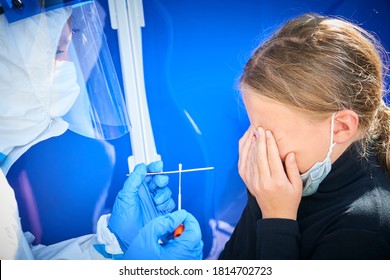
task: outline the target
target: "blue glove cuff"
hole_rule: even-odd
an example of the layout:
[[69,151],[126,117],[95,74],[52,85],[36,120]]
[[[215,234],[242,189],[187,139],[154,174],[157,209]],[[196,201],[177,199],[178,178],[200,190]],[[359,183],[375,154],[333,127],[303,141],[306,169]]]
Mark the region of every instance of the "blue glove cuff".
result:
[[119,236],[111,229],[110,225],[107,225],[107,227],[115,236],[122,251],[125,252],[127,250],[128,246],[128,244],[125,244]]
[[124,254],[111,254],[106,251],[105,246],[104,244],[94,244],[93,246],[97,252],[101,254],[104,257],[109,259],[118,260],[123,259]]

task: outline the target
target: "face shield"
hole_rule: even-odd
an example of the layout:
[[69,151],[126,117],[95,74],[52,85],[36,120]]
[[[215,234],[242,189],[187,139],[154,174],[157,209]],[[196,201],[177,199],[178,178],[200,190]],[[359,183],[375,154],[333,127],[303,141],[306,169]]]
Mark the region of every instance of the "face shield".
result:
[[[129,120],[124,99],[104,34],[102,25],[94,1],[48,0],[24,0],[18,1],[0,0],[6,18],[9,25],[24,25],[25,31],[12,34],[16,43],[21,65],[27,72],[25,78],[31,80],[31,85],[37,95],[45,95],[46,108],[51,119],[60,117],[69,124],[69,129],[81,135],[98,139],[116,139],[129,131]],[[20,36],[34,37],[27,42],[28,37],[21,40]],[[44,68],[37,72],[28,69],[38,68]],[[29,26],[30,21],[34,22],[33,26]],[[36,77],[41,74],[45,77]]]
[[0,151],[0,167],[5,174],[16,160],[33,145],[48,138],[60,135],[69,129],[83,136],[106,140],[117,138],[128,132],[130,126],[123,96],[105,38],[97,9],[93,1],[22,0],[24,6],[20,9],[15,8],[10,0],[0,0]]
[[71,39],[68,49],[69,59],[74,63],[77,74],[77,80],[80,87],[80,94],[73,107],[64,118],[70,124],[69,128],[75,132],[85,136],[108,140],[118,138],[129,131],[129,120],[124,99],[122,92],[105,38],[99,16],[96,8],[94,4],[86,4],[73,9],[69,22],[72,32]]

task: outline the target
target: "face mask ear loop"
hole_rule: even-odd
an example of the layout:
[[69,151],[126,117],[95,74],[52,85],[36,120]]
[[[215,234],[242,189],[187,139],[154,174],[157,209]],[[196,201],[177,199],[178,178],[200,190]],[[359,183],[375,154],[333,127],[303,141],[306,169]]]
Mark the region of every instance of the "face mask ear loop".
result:
[[333,142],[334,126],[334,120],[336,113],[333,113],[331,123],[331,132],[330,143],[329,150],[327,156],[328,157],[329,157],[333,149],[333,147],[337,144]]

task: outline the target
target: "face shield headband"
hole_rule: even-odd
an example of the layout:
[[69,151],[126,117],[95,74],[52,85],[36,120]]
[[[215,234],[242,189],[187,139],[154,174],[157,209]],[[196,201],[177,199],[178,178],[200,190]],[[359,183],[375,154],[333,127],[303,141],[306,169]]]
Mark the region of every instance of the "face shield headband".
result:
[[51,10],[68,6],[76,7],[84,4],[93,2],[93,0],[0,0],[0,14],[5,14],[8,22],[10,23],[25,19],[33,16],[39,14],[47,12]]

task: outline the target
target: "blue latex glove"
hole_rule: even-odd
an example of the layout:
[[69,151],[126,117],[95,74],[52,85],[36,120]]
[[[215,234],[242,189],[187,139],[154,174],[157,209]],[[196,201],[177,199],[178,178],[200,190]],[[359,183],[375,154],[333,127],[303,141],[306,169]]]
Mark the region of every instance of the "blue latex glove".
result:
[[169,178],[165,175],[150,175],[146,176],[146,172],[157,172],[162,171],[163,165],[163,161],[156,161],[147,166],[144,164],[138,164],[125,182],[123,188],[117,195],[110,218],[108,222],[108,228],[114,233],[117,238],[123,252],[125,252],[132,240],[138,234],[139,230],[145,226],[151,219],[163,214],[171,212],[175,207],[175,203],[171,197],[172,193],[167,186]]
[[[193,259],[198,260],[203,258],[203,244],[200,227],[198,222],[193,215],[184,210],[179,210],[164,216],[160,216],[154,219],[142,228],[134,239],[125,253],[124,259],[141,260],[178,260]],[[184,231],[180,236],[170,240],[168,243],[163,245],[159,243],[159,239],[165,235],[173,232],[180,224],[184,224]]]

